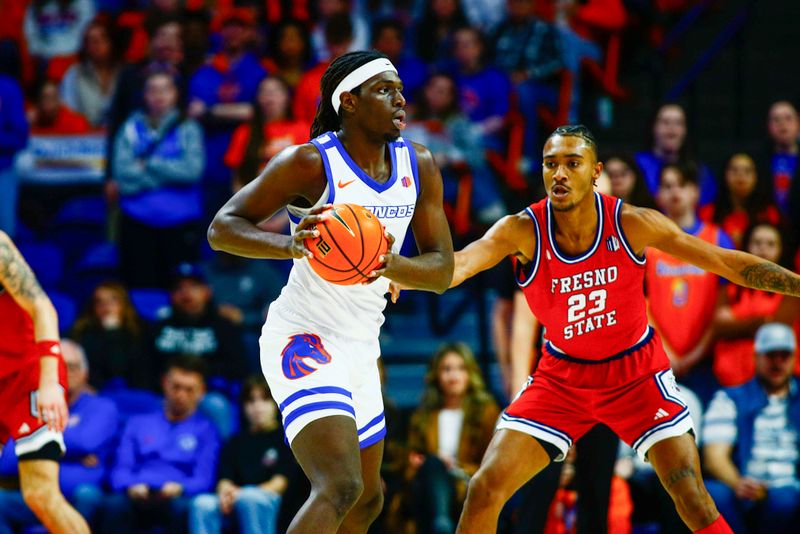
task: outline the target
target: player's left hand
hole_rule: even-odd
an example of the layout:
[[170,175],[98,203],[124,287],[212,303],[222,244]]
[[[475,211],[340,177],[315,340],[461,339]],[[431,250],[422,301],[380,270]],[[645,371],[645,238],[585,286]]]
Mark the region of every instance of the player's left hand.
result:
[[65,428],[68,417],[68,409],[63,390],[57,383],[49,383],[45,384],[41,384],[38,391],[37,402],[38,419],[45,422],[50,430],[58,432],[63,432]]
[[391,281],[389,287],[388,292],[390,296],[392,303],[396,303],[399,298],[400,294],[403,289],[409,289],[396,281]]
[[368,280],[362,283],[364,284],[370,284],[385,274],[389,270],[397,254],[392,253],[392,249],[395,239],[393,235],[384,228],[384,232],[387,240],[387,252],[379,257],[379,261],[382,266],[378,269],[374,270],[367,275]]

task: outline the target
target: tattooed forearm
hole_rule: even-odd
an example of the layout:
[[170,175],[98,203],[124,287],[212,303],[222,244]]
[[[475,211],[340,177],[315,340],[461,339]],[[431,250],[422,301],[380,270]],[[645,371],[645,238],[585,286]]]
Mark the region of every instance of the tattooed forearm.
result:
[[770,291],[795,296],[800,296],[800,276],[789,271],[771,262],[764,262],[756,264],[749,265],[740,272],[748,287]]
[[671,488],[673,485],[687,478],[695,478],[696,474],[693,468],[689,466],[685,467],[679,468],[674,469],[668,473],[664,481],[664,484],[667,489]]
[[7,237],[3,235],[0,238],[0,284],[14,297],[33,301],[44,293],[30,268],[16,249]]

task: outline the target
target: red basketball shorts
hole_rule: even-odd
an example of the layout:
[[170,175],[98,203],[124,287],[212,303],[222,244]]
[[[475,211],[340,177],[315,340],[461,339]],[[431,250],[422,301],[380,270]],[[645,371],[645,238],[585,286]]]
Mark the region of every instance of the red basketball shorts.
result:
[[527,386],[502,414],[498,429],[511,429],[528,434],[557,447],[562,453],[555,461],[562,461],[572,444],[598,423],[606,424],[643,458],[653,444],[667,438],[681,435],[693,429],[693,424],[686,405],[681,397],[660,340],[651,327],[640,342],[624,352],[600,362],[574,359],[547,344],[536,372],[529,378]]
[[[0,379],[0,444],[4,444],[11,436],[15,441],[15,449],[17,456],[37,451],[49,442],[54,441],[61,447],[62,452],[66,450],[62,433],[49,430],[45,422],[38,420],[37,402],[40,363],[38,359],[33,359],[17,372]],[[66,391],[66,369],[62,359],[59,366],[59,382],[63,390]]]

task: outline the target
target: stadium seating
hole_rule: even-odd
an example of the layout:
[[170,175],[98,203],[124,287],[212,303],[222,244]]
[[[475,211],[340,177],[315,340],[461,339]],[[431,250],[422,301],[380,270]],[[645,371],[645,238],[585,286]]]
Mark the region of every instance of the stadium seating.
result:
[[155,288],[130,289],[130,296],[132,303],[144,320],[153,322],[163,318],[168,311],[169,307],[169,295],[167,291]]
[[40,284],[46,289],[59,288],[64,278],[64,256],[62,250],[58,246],[53,243],[47,242],[29,242],[20,244],[19,248],[22,255],[35,274]]

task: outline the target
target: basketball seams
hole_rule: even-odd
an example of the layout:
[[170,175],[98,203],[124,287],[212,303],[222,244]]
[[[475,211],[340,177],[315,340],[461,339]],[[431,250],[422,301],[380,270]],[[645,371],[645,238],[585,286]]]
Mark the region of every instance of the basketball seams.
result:
[[[379,219],[375,216],[380,232],[380,238],[378,242],[378,246],[376,252],[372,255],[370,259],[366,264],[369,271],[374,270],[372,266],[377,258],[381,253],[384,243],[388,243],[387,242],[384,236],[383,228],[381,224]],[[363,232],[362,235],[362,250],[365,250],[365,245],[363,245]]]
[[376,251],[373,255],[370,260],[367,264],[368,266],[372,266],[374,264],[375,260],[381,253],[381,249],[382,249],[384,244],[388,242],[386,240],[382,235],[382,239],[378,242],[378,247]]
[[[342,234],[345,241],[337,240],[336,233],[341,230],[338,226],[330,226],[328,222],[314,226],[320,231],[321,241],[326,242],[331,249],[336,248],[336,254],[327,258],[333,265],[321,258],[316,256],[310,260],[312,267],[320,277],[331,283],[343,285],[352,285],[368,280],[367,274],[376,268],[375,260],[383,251],[386,241],[380,220],[373,214],[361,206],[348,203],[343,203],[336,207],[348,209],[344,212],[351,215],[349,220],[341,214],[337,215],[339,222],[348,225],[352,225],[352,230],[348,230],[349,235]],[[377,248],[373,254],[369,255],[366,246],[377,237]],[[361,248],[359,261],[355,262],[353,258],[359,245]],[[354,234],[353,230],[358,230],[358,240],[349,238]],[[363,225],[361,220],[362,216],[365,220]],[[370,260],[365,262],[366,257]]]
[[363,275],[356,264],[355,265],[338,242],[333,234],[327,226],[323,225],[322,227],[328,235],[332,246],[335,246],[344,260],[351,265],[351,269],[344,270],[331,267],[325,264],[323,260],[316,260],[321,264],[326,267],[332,270],[339,272],[348,272],[351,270],[355,270]]
[[361,256],[358,261],[358,265],[360,266],[364,259],[365,253],[365,249],[364,236],[362,230],[361,223],[358,216],[353,208],[350,204],[343,205],[349,210],[357,226],[358,230],[358,235],[360,240],[361,246]]

